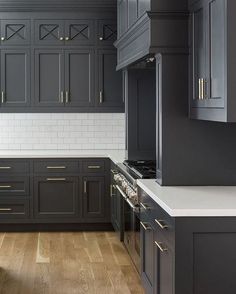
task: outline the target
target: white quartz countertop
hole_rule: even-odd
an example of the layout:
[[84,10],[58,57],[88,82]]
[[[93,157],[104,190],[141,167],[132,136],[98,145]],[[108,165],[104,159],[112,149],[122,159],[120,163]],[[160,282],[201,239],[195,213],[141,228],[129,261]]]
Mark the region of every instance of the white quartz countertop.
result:
[[187,186],[171,187],[162,187],[154,180],[138,180],[137,184],[141,188],[171,216],[174,217],[225,217],[236,216],[236,186],[216,186],[218,187],[210,186],[191,187]]
[[125,158],[125,151],[123,150],[68,150],[70,151],[64,150],[28,150],[30,151],[24,150],[0,150],[0,159],[7,158],[105,158],[103,157],[110,158],[115,164],[118,163],[123,162]]

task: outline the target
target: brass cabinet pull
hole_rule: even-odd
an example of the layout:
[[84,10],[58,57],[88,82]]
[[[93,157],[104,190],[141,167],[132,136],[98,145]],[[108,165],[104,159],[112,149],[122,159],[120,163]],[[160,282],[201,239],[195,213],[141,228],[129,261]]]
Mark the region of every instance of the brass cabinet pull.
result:
[[163,220],[159,220],[155,219],[155,221],[159,226],[161,229],[167,229],[168,227],[168,225],[164,224],[164,221]]
[[100,91],[99,96],[99,100],[101,105],[103,102],[103,91]]
[[64,37],[60,37],[60,41],[64,41]]
[[0,170],[3,169],[1,170],[12,169],[12,167],[7,166],[3,166],[1,167],[0,165]]
[[84,194],[88,193],[87,192],[87,181],[84,181]]
[[201,80],[199,77],[198,82],[198,99],[201,100],[201,88],[202,90],[201,85]]
[[0,189],[4,189],[11,188],[13,186],[7,185],[2,185],[1,184]]
[[202,77],[201,82],[201,100],[205,99],[204,98],[204,80]]
[[99,37],[99,40],[102,41],[103,41],[103,37]]
[[141,202],[140,201],[140,205],[146,210],[151,209],[149,207]]
[[71,39],[68,37],[66,37],[65,40],[68,41]]
[[63,103],[64,103],[64,92],[62,90],[60,93],[60,102]]
[[100,166],[88,166],[88,169],[100,169],[102,167]]
[[48,166],[45,168],[50,169],[66,169],[66,166]]
[[5,41],[5,37],[1,37],[1,41]]
[[1,102],[4,103],[5,101],[5,94],[3,90],[1,93]]
[[70,92],[66,91],[66,103],[69,103],[69,93]]
[[167,248],[163,246],[163,243],[155,241],[156,246],[158,247],[161,252],[165,252],[169,250]]
[[150,231],[152,228],[149,226],[147,225],[149,224],[143,223],[141,220],[140,223],[142,227],[143,227],[145,231]]
[[66,178],[47,178],[47,181],[66,181]]
[[12,211],[12,209],[10,208],[0,208],[0,211]]

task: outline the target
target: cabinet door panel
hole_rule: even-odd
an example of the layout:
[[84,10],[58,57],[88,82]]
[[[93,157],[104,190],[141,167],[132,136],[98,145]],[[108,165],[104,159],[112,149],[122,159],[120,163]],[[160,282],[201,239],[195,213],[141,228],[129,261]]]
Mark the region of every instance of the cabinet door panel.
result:
[[119,39],[128,29],[128,0],[119,0],[118,3],[118,37]]
[[1,106],[4,107],[28,106],[30,103],[30,51],[28,50],[1,50],[1,76],[2,96],[1,102],[2,102]]
[[71,106],[79,106],[83,107],[92,105],[94,102],[94,94],[95,90],[94,85],[94,50],[69,50],[71,51],[66,51],[65,56],[65,68],[66,72],[65,79],[65,83],[66,95],[68,95],[66,99],[66,105]]
[[[62,20],[36,20],[34,29],[35,29],[34,33],[35,37],[35,44],[44,46],[45,45],[64,45],[64,21]],[[60,39],[63,38],[63,40]]]
[[69,20],[65,22],[65,34],[66,42],[65,44],[70,46],[77,45],[94,45],[95,39],[95,28],[94,21],[90,20]]
[[117,38],[117,23],[113,20],[100,20],[98,26],[99,31],[98,34],[98,39],[99,45],[104,46],[109,45],[113,45]]
[[47,177],[36,177],[34,181],[34,200],[35,206],[34,208],[35,212],[35,216],[39,218],[56,217],[70,217],[77,216],[77,178],[73,177],[62,177],[54,176]]
[[148,217],[143,212],[141,215],[141,224],[140,228],[141,240],[141,277],[143,286],[147,294],[151,294],[153,293],[154,281],[154,230],[150,222]]
[[0,41],[2,46],[15,45],[29,45],[30,43],[30,20],[2,20],[1,23],[1,37],[5,39]]
[[207,22],[209,25],[209,36],[207,40],[208,66],[208,71],[209,75],[207,81],[208,81],[207,88],[207,97],[210,98],[211,107],[224,107],[224,103],[225,79],[225,42],[225,14],[222,12],[225,11],[225,1],[217,0],[209,1],[208,9],[209,21]]
[[105,215],[105,188],[104,190],[105,181],[104,177],[83,177],[83,189],[84,187],[83,194],[83,216],[85,219],[96,218],[103,218]]
[[122,88],[122,71],[116,71],[116,65],[117,61],[116,52],[107,50],[99,51],[99,107],[124,107],[123,95]]
[[62,50],[36,50],[35,53],[35,104],[42,106],[63,106],[61,94],[64,89],[64,56]]

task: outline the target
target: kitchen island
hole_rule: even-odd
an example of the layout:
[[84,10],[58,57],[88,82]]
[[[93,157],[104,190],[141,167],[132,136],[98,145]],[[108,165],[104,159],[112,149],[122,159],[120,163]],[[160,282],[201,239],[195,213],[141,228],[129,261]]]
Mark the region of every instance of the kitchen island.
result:
[[142,283],[147,293],[180,294],[220,294],[224,293],[231,294],[236,293],[235,267],[236,259],[236,187],[161,187],[153,180],[138,180],[139,191],[139,195],[141,203],[141,249],[142,267],[141,271]]

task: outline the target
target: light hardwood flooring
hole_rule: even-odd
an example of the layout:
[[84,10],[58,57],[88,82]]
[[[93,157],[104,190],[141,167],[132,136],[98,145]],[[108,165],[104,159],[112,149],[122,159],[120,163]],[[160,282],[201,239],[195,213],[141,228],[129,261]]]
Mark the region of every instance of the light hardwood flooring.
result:
[[41,294],[45,293],[56,294],[129,294],[144,294],[138,275],[133,266],[129,256],[113,232],[83,232],[79,233],[0,233],[0,294]]

